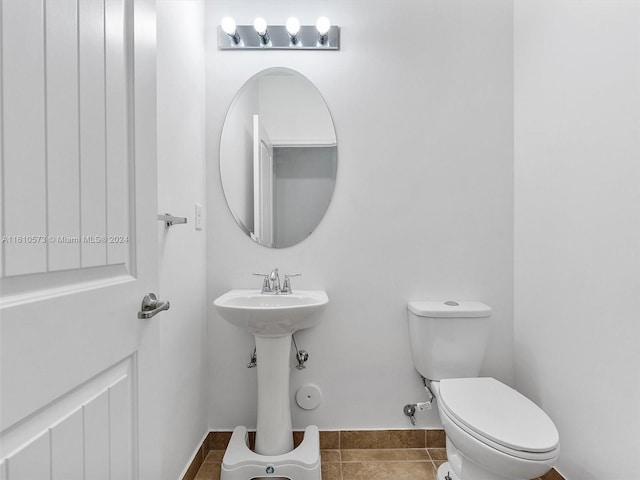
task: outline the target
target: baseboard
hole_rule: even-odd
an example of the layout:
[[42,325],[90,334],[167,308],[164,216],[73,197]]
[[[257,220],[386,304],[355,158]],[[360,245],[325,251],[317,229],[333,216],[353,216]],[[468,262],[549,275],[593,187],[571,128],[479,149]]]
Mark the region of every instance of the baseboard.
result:
[[182,473],[178,478],[185,480],[192,480],[196,477],[197,473],[210,450],[208,444],[208,439],[211,433],[212,432],[206,432],[203,437],[201,442],[196,448],[188,464],[184,469]]

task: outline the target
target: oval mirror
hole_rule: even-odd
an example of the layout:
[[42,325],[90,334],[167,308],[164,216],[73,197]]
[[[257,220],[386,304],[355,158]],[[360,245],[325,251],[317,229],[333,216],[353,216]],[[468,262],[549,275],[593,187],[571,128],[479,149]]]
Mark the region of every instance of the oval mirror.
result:
[[279,248],[292,246],[309,236],[321,221],[329,205],[335,185],[337,165],[337,142],[333,122],[327,106],[318,90],[307,78],[293,70],[285,68],[270,68],[259,73],[248,80],[236,95],[228,111],[223,127],[220,146],[220,165],[222,184],[227,203],[239,227],[255,241],[263,246]]

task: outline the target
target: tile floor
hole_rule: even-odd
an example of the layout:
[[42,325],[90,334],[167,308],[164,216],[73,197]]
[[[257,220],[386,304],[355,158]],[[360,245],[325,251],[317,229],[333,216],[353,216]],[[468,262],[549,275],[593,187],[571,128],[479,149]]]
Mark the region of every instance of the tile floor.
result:
[[[323,480],[362,480],[366,479],[385,480],[435,480],[437,468],[446,461],[445,436],[443,430],[406,430],[400,431],[320,431],[320,440]],[[219,480],[222,458],[232,432],[211,432],[207,440],[201,449],[201,466],[193,465],[184,480]],[[565,480],[554,469],[539,480]],[[302,432],[294,432],[294,445],[298,445],[302,439]],[[249,433],[250,444],[253,445],[254,433]]]
[[[384,480],[435,480],[437,467],[446,460],[446,449],[436,448],[422,448],[418,449],[361,449],[321,450],[323,480],[363,480],[367,479]],[[209,452],[196,475],[194,480],[220,480],[220,466],[225,450],[214,450]],[[561,476],[553,470],[539,480],[563,480]]]
[[[444,449],[435,448],[431,449],[421,448],[417,449],[361,449],[321,450],[323,480],[358,480],[362,479],[393,480],[435,480],[436,467],[445,461],[446,453]],[[219,450],[213,450],[206,457],[195,478],[197,480],[218,480],[220,475],[220,463],[225,451]]]

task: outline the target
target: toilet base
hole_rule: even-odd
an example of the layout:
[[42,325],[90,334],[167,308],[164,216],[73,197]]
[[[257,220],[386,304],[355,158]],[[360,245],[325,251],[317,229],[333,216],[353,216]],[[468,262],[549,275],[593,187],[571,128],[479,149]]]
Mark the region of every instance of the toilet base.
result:
[[498,475],[488,471],[467,460],[463,460],[463,464],[464,464],[461,476],[457,475],[449,462],[445,462],[437,469],[436,480],[529,480],[529,477],[524,477],[520,476],[516,477],[507,477]]
[[455,475],[448,462],[444,462],[446,463],[441,464],[437,471],[436,480],[460,480],[458,476]]
[[321,469],[319,435],[318,426],[312,425],[305,429],[304,438],[300,445],[291,451],[280,455],[261,455],[249,450],[247,430],[243,425],[235,428],[223,458],[220,480],[244,480],[258,478],[282,478],[294,480],[321,480]]

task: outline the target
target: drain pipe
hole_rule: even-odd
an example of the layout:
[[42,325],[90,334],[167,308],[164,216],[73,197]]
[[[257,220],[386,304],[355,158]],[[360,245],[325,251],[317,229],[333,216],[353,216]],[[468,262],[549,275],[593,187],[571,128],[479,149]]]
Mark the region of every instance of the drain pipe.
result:
[[416,412],[419,412],[431,409],[433,403],[436,399],[431,388],[431,384],[430,380],[426,379],[425,377],[421,376],[425,390],[430,398],[426,402],[422,402],[410,404],[405,405],[403,409],[404,414],[410,418],[412,425],[416,426],[416,421],[415,416]]

